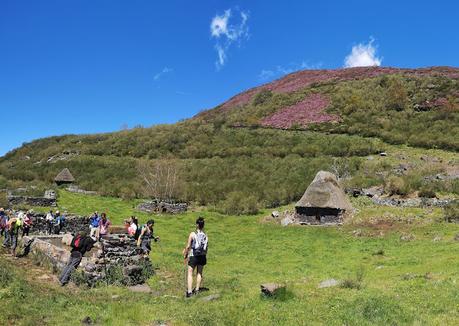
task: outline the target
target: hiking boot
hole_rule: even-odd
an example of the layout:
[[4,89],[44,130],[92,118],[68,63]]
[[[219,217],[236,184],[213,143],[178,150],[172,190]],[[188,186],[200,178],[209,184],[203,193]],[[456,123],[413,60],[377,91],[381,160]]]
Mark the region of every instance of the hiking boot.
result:
[[187,290],[186,294],[186,298],[191,298],[189,297],[193,296],[194,292],[188,292]]

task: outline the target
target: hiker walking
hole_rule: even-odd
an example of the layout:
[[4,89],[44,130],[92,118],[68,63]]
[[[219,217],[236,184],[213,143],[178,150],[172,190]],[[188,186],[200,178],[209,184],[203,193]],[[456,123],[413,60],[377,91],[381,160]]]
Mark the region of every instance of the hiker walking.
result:
[[89,223],[90,233],[90,237],[94,239],[98,239],[99,236],[98,231],[99,227],[100,217],[97,211],[96,210],[90,218]]
[[47,230],[49,235],[53,234],[54,220],[54,215],[52,210],[50,210],[47,214],[45,218],[47,225]]
[[22,220],[17,217],[13,217],[9,219],[7,225],[8,233],[8,237],[5,241],[3,245],[3,247],[9,248],[11,249],[11,253],[14,257],[17,245],[18,239],[19,230],[22,226]]
[[72,239],[71,246],[72,248],[70,257],[68,262],[66,266],[65,266],[59,279],[61,286],[65,286],[69,281],[72,273],[74,272],[81,262],[82,258],[86,252],[90,251],[94,245],[95,240],[88,236],[87,236],[85,232],[80,232]]
[[[204,232],[204,225],[205,223],[204,218],[200,217],[196,220],[196,231],[190,233],[186,246],[183,251],[184,260],[188,259],[187,288],[186,297],[189,297],[195,294],[199,293],[203,277],[203,269],[207,262],[206,257],[208,246],[208,240],[207,236]],[[195,268],[197,272],[196,281],[196,286],[194,290],[192,289],[193,281],[193,272]]]
[[151,251],[151,241],[152,239],[156,242],[160,240],[159,236],[155,237],[154,234],[154,220],[149,220],[141,229],[137,231],[138,236],[137,241],[137,246],[141,248],[144,254],[144,256],[148,256]]

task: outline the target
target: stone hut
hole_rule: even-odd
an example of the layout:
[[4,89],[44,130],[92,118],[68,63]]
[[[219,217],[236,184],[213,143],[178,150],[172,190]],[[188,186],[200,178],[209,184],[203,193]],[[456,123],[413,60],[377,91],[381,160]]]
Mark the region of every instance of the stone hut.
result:
[[59,186],[63,184],[70,184],[74,182],[75,180],[68,168],[64,168],[55,178],[54,180],[57,185]]
[[329,172],[323,171],[319,171],[316,175],[314,179],[305,192],[302,198],[295,204],[295,219],[301,224],[310,224],[314,225],[327,224],[338,224],[342,223],[344,215],[353,209],[344,191],[339,184],[335,175]]

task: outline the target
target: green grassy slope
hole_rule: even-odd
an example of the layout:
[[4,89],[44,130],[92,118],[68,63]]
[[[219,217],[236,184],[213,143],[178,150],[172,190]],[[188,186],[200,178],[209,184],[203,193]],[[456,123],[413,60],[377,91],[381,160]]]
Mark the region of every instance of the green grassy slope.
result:
[[[15,188],[32,184],[39,185],[40,191],[50,185],[54,176],[64,167],[69,167],[82,188],[93,190],[105,195],[127,198],[139,198],[147,195],[137,169],[139,161],[164,162],[178,166],[180,183],[174,196],[178,199],[216,206],[223,212],[252,212],[258,207],[271,207],[289,203],[299,198],[318,170],[337,168],[350,175],[349,184],[357,187],[381,184],[393,174],[394,163],[368,167],[367,157],[388,149],[399,152],[404,148],[410,153],[415,151],[399,145],[428,149],[444,149],[450,163],[449,170],[457,169],[459,129],[459,68],[434,68],[415,70],[404,70],[389,68],[357,68],[353,69],[297,72],[282,79],[241,94],[220,106],[181,123],[95,135],[71,135],[45,138],[28,143],[0,158],[0,188]],[[313,94],[321,94],[329,103],[325,109],[326,113],[338,117],[338,121],[310,124],[304,121],[295,121],[288,130],[268,129],[262,124],[263,119],[301,102]],[[428,188],[441,192],[457,193],[458,183],[450,180],[432,185],[421,178],[434,171],[428,162],[419,166],[420,171],[414,178],[418,182],[408,184],[406,191],[411,192]],[[407,163],[400,158],[397,163]],[[234,207],[238,201],[241,207]]]
[[[355,219],[342,227],[282,227],[271,222],[261,222],[266,213],[251,217],[223,216],[208,212],[190,213],[172,218],[168,216],[156,216],[156,233],[162,237],[162,247],[155,245],[151,256],[153,261],[159,268],[149,282],[154,291],[154,295],[132,293],[120,287],[103,287],[92,289],[60,288],[52,282],[44,283],[37,278],[42,275],[30,267],[14,268],[5,257],[0,256],[0,295],[3,321],[14,325],[41,324],[58,325],[62,324],[77,325],[87,316],[100,324],[123,325],[150,325],[159,320],[170,322],[174,325],[341,325],[345,324],[354,325],[457,325],[459,321],[457,277],[458,264],[455,253],[459,248],[459,243],[452,238],[459,232],[459,225],[441,223],[442,210],[382,208],[376,210],[367,204],[357,201],[352,204],[360,210]],[[210,243],[208,265],[205,270],[205,286],[211,288],[209,292],[187,300],[183,297],[184,287],[183,263],[180,254],[186,237],[199,213],[205,216]],[[119,223],[126,214],[131,214],[133,203],[116,199],[62,194],[59,205],[82,213],[110,206],[113,219]],[[287,295],[269,300],[260,296],[259,285],[265,282],[278,282],[287,284]],[[363,277],[359,288],[338,287],[318,289],[318,283],[327,279],[347,280],[347,284],[354,285],[358,284],[356,275],[362,272]],[[203,303],[202,298],[209,294],[220,294],[220,299]],[[408,234],[414,236],[414,241],[401,241],[400,237]],[[148,217],[141,214],[142,222]]]

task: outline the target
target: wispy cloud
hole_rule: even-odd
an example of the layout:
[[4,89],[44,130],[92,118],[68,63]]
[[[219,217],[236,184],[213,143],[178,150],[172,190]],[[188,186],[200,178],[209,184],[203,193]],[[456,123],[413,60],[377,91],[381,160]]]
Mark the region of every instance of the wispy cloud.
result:
[[302,61],[301,63],[297,63],[293,62],[287,65],[279,65],[272,69],[263,69],[258,76],[259,80],[264,81],[270,80],[279,77],[286,75],[299,70],[310,69],[319,69],[323,66],[321,62],[311,64],[306,61]]
[[235,43],[240,45],[241,41],[245,40],[249,38],[248,26],[247,23],[249,16],[248,12],[242,11],[236,8],[237,9],[226,9],[222,15],[217,14],[213,17],[210,26],[211,39],[212,38],[216,39],[215,49],[217,53],[216,68],[221,69],[227,61],[227,53],[230,47]]
[[159,80],[166,74],[173,72],[173,69],[168,67],[164,67],[161,71],[155,74],[153,78],[154,78],[155,81],[157,81]]
[[373,46],[374,39],[370,37],[370,41],[366,44],[364,43],[360,43],[352,47],[351,53],[345,58],[344,63],[344,67],[348,68],[351,67],[374,66],[380,66],[382,62],[382,58],[377,56],[377,46]]

